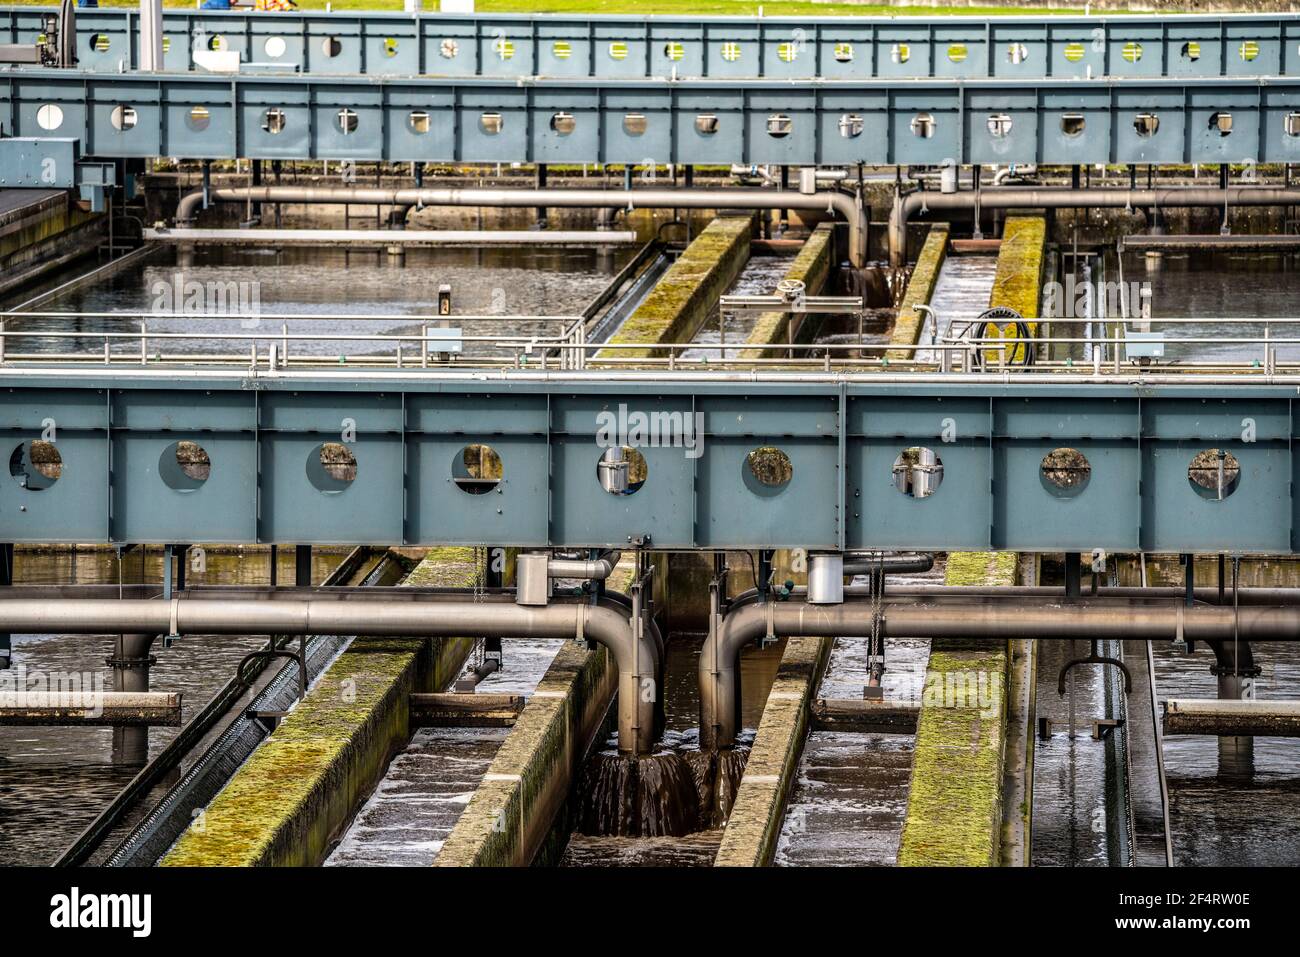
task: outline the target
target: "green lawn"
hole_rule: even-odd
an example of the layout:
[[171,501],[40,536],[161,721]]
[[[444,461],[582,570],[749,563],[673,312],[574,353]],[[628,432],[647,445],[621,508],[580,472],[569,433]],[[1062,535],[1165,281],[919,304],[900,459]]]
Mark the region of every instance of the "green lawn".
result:
[[[746,16],[757,15],[761,7],[764,16],[930,16],[1044,15],[1082,12],[1082,7],[1074,10],[1000,6],[965,7],[950,13],[944,8],[913,6],[895,6],[888,4],[811,3],[804,0],[782,0],[762,2],[755,0],[478,0],[477,11],[484,13],[591,13],[599,14]],[[403,0],[332,0],[332,9],[340,10],[402,11]],[[138,7],[137,0],[99,0],[102,7]],[[326,0],[297,0],[301,10],[325,9]],[[5,0],[4,5],[51,5],[53,0]],[[163,0],[166,7],[195,7],[194,0]],[[436,11],[435,0],[425,0],[426,11]]]

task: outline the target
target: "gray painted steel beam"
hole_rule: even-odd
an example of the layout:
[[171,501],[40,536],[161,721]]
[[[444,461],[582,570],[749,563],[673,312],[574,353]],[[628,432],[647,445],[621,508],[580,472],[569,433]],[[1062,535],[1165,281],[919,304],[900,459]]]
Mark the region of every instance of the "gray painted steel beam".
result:
[[525,79],[173,73],[159,74],[32,69],[0,73],[0,124],[14,136],[79,140],[81,155],[104,158],[169,156],[193,159],[334,159],[427,162],[491,162],[668,164],[751,163],[803,165],[982,163],[1223,163],[1300,161],[1300,79],[1284,77],[1101,79],[914,79],[901,88],[898,79],[827,80],[546,77]]
[[[55,543],[503,544],[539,547],[626,547],[630,538],[649,537],[655,548],[953,549],[1297,552],[1297,377],[1162,375],[1148,377],[897,375],[467,372],[211,372],[178,367],[117,374],[85,366],[0,372],[0,438],[12,475],[0,483],[0,542]],[[636,439],[649,475],[631,494],[608,494],[598,482],[599,434],[617,421],[620,406],[659,430]],[[906,449],[931,448],[943,470],[926,498],[900,491],[897,467]],[[490,488],[455,471],[465,448],[484,444],[502,461],[502,480]],[[1084,482],[1059,488],[1042,461],[1059,447],[1077,449],[1091,466]],[[771,446],[785,453],[792,469],[785,485],[767,486],[748,467],[750,451]],[[202,445],[211,462],[207,476],[190,476],[177,466],[176,447],[184,439]],[[1219,448],[1227,452],[1224,492],[1191,467],[1198,454]],[[356,442],[339,441],[346,420],[356,423]],[[56,440],[32,455],[53,420]]]

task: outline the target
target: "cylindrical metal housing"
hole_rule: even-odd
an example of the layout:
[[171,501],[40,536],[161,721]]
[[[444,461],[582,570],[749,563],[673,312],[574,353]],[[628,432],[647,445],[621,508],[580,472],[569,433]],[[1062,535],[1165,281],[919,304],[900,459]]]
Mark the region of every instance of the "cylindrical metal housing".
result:
[[548,572],[549,555],[544,552],[527,552],[518,555],[516,569],[516,603],[525,606],[544,606],[548,604],[550,596],[550,578]]
[[813,553],[810,558],[807,598],[809,604],[840,604],[844,598],[843,569],[843,553]]

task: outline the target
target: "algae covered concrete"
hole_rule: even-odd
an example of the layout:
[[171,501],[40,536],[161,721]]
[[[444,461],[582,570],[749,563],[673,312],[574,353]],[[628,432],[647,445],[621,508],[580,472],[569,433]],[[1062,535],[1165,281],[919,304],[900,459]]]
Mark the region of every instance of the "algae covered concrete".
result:
[[[591,651],[574,642],[565,642],[537,686],[434,861],[434,866],[524,866],[545,862],[550,841],[584,757],[602,727],[617,690],[617,671],[603,646]],[[624,590],[630,585],[634,569],[630,559],[619,566],[606,584],[613,590]]]
[[[640,305],[610,339],[610,343],[684,343],[692,340],[721,296],[734,281],[748,259],[755,218],[751,212],[743,215],[719,216],[695,238],[663,276]],[[597,360],[653,358],[661,349],[603,349],[596,356]]]
[[[410,738],[408,696],[413,692],[442,689],[455,677],[473,645],[473,639],[357,638],[239,770],[160,862],[164,866],[314,866],[321,863],[363,799],[382,776],[391,757]],[[410,585],[471,585],[476,569],[471,548],[442,548],[431,551],[404,582]]]
[[[1043,284],[1042,277],[1045,259],[1047,223],[1043,215],[1013,215],[1006,218],[999,250],[995,277],[990,296],[989,307],[1005,307],[1013,309],[1026,319],[1040,318],[1040,304]],[[1031,324],[1031,328],[1036,333],[1036,324]]]
[[807,732],[812,702],[829,657],[831,641],[825,638],[797,637],[788,639],[778,671],[771,688],[715,862],[715,866],[751,867],[771,865],[779,839],[787,800],[794,781]]
[[[999,863],[1003,810],[1003,766],[1007,727],[1006,693],[1009,649],[1004,639],[932,641],[916,738],[907,812],[898,858],[899,866],[993,866]],[[945,578],[946,585],[1009,585],[1015,582],[1018,557],[1011,552],[949,554]]]
[[[949,225],[945,223],[934,223],[931,227],[911,274],[898,311],[891,336],[891,345],[910,346],[918,343],[924,324],[923,316],[913,307],[920,305],[928,305],[932,297],[947,254],[949,242]],[[910,360],[915,352],[907,347],[888,350],[886,356],[889,361]]]
[[[813,231],[791,263],[783,278],[803,282],[806,295],[819,295],[829,279],[834,247],[834,223],[822,223]],[[790,324],[793,317],[791,313],[772,312],[760,314],[747,338],[747,346],[761,346],[788,343],[790,339]],[[747,348],[740,353],[741,359],[754,359],[780,356],[781,349]],[[795,340],[801,339],[796,331]]]

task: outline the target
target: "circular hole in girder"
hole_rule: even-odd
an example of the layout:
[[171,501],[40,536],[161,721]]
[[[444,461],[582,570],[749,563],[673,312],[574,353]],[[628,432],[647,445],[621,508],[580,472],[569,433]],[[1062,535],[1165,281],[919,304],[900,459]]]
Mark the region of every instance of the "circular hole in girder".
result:
[[1188,478],[1191,488],[1203,498],[1213,501],[1220,501],[1235,493],[1239,483],[1241,470],[1238,460],[1232,453],[1222,449],[1213,448],[1201,451],[1194,456],[1188,467]]
[[627,446],[614,446],[605,449],[596,464],[596,474],[598,482],[605,491],[614,495],[631,495],[640,489],[648,477],[648,466],[643,456],[637,449]]
[[189,128],[194,131],[202,131],[208,128],[211,118],[210,111],[206,106],[196,105],[190,109],[186,115],[186,123]]
[[205,449],[196,442],[189,440],[183,440],[169,444],[161,454],[159,462],[159,476],[168,487],[181,492],[195,491],[209,479],[211,471],[211,460]]
[[111,111],[110,120],[114,128],[124,132],[134,128],[138,121],[138,114],[134,107],[127,105],[118,105]]
[[52,441],[38,440],[25,441],[16,446],[10,456],[9,467],[10,473],[19,486],[30,491],[41,491],[49,488],[61,477],[63,464],[61,456]]
[[306,466],[307,477],[313,486],[326,494],[336,494],[346,490],[356,479],[358,468],[357,461],[351,449],[340,442],[331,441],[319,445],[309,454]]
[[341,53],[342,45],[341,41],[336,37],[324,37],[321,46],[324,55],[331,58],[336,57]]
[[924,447],[911,447],[901,451],[894,461],[892,468],[893,485],[902,493],[913,498],[927,498],[936,493],[943,481],[943,464],[938,455],[931,449]]
[[44,104],[37,109],[36,120],[41,129],[48,131],[57,130],[63,124],[64,116],[62,108],[55,104]]
[[287,45],[284,37],[275,36],[267,38],[263,45],[265,54],[272,58],[278,58],[284,55],[287,49]]
[[763,446],[750,451],[746,456],[742,473],[744,482],[751,492],[763,496],[771,496],[777,494],[788,486],[793,476],[793,466],[789,457],[782,449],[770,446]]
[[503,479],[503,465],[500,456],[491,446],[476,443],[465,446],[457,452],[452,464],[452,479],[455,485],[466,493],[476,495],[484,494],[497,488]]
[[1046,490],[1059,497],[1072,497],[1081,493],[1088,485],[1091,475],[1091,466],[1086,457],[1076,449],[1063,447],[1049,452],[1040,462],[1040,478]]

